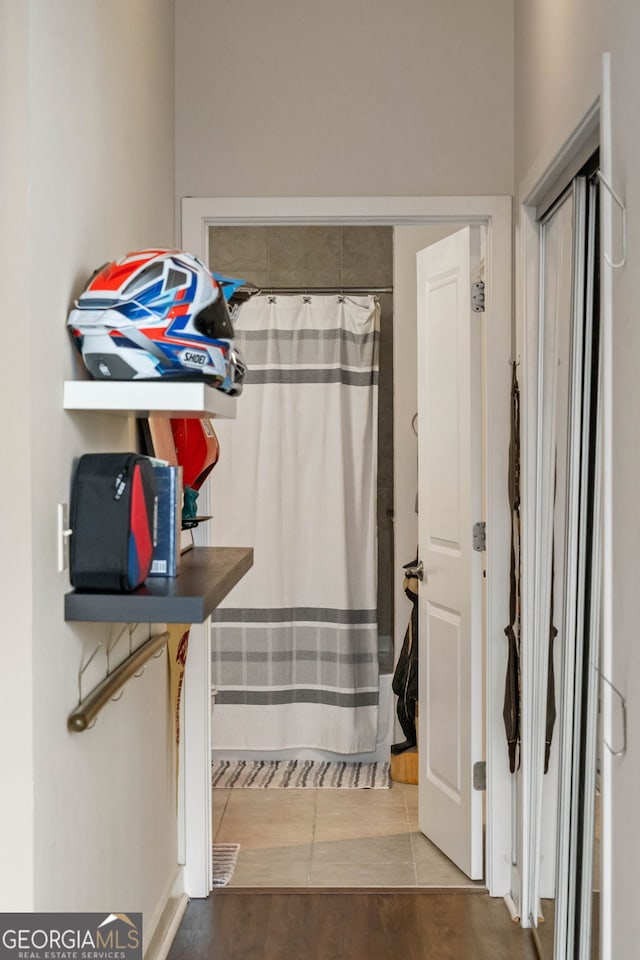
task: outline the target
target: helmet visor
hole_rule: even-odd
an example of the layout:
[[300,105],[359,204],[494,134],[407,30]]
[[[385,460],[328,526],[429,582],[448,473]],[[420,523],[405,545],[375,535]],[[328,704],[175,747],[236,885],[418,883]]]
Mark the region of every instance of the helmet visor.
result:
[[194,319],[194,324],[199,333],[209,339],[233,339],[234,331],[226,302],[223,296],[219,295],[217,299],[198,313]]

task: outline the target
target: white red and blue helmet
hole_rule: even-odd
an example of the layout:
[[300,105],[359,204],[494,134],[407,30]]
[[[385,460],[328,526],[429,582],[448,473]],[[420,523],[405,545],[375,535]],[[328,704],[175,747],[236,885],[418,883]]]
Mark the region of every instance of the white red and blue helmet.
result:
[[244,362],[234,343],[234,329],[222,287],[201,261],[191,254],[176,250],[149,249],[130,253],[121,259],[104,265],[91,278],[70,313],[67,322],[87,368],[94,378],[118,380],[167,378],[203,380],[232,395],[240,394],[246,369]]

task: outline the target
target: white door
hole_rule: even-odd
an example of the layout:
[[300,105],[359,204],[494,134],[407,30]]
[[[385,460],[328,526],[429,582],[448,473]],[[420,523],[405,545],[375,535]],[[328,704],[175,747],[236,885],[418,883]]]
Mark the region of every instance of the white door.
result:
[[482,666],[482,554],[473,547],[473,524],[482,520],[482,462],[481,315],[471,309],[471,285],[480,272],[480,227],[467,227],[418,253],[418,399],[419,555],[425,571],[419,590],[419,827],[471,880],[483,878],[482,794],[473,785],[473,765],[483,759]]

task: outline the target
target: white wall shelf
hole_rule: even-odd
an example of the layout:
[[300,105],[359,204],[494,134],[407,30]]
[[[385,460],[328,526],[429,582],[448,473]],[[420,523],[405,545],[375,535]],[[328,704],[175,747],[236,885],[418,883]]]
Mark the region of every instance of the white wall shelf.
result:
[[100,411],[124,416],[147,417],[151,414],[159,414],[169,417],[217,418],[236,419],[236,400],[219,390],[198,381],[175,382],[78,380],[64,382],[64,409],[79,411]]

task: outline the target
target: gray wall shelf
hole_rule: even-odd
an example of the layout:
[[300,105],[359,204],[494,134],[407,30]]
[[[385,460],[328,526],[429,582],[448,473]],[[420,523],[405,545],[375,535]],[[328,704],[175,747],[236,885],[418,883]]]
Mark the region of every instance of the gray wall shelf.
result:
[[235,547],[196,547],[182,555],[179,575],[174,578],[155,577],[147,579],[143,585],[131,593],[112,593],[75,591],[65,594],[65,620],[87,622],[202,623],[253,565],[253,548]]

